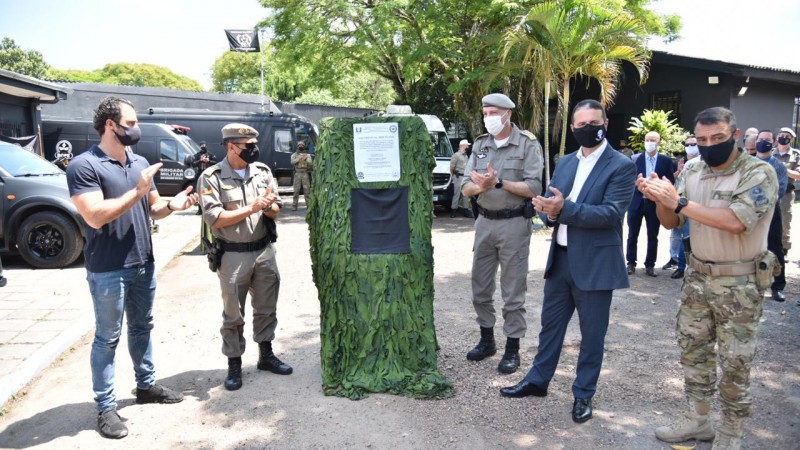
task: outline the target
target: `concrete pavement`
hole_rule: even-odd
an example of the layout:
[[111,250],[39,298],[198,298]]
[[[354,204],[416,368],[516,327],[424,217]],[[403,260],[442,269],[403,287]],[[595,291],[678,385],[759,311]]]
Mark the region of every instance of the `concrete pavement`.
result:
[[[0,289],[0,408],[38,374],[94,327],[93,309],[82,258],[68,268],[53,270],[33,269],[18,257],[14,258],[4,257],[4,276],[8,278],[8,285]],[[196,207],[184,212],[178,212],[156,222],[159,226],[159,232],[153,235],[156,272],[160,272],[186,245],[199,236],[200,216],[195,215]]]

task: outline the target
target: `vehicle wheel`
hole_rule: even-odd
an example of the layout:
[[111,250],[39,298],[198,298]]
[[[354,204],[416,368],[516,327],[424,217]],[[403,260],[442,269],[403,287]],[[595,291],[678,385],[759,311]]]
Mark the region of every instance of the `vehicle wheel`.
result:
[[34,267],[43,269],[64,267],[74,262],[80,255],[83,245],[83,240],[77,227],[70,219],[61,214],[50,211],[42,211],[34,214],[22,221],[16,237],[17,246],[20,254],[24,260]]

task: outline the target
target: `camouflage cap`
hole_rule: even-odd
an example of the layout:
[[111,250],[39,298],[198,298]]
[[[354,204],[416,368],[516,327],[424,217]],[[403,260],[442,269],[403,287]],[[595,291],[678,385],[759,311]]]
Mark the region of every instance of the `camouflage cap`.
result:
[[227,125],[222,128],[222,136],[223,140],[228,139],[244,138],[246,139],[255,138],[259,135],[258,131],[251,127],[247,125],[238,123],[232,123]]
[[490,106],[507,109],[511,109],[515,108],[515,103],[507,96],[501,93],[494,93],[486,95],[482,99],[482,106],[485,107],[490,107]]

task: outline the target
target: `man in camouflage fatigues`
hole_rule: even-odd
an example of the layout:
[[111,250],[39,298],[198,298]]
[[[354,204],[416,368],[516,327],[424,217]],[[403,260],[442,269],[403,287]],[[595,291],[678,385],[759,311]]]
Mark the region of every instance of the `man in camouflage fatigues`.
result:
[[[685,378],[685,390],[694,409],[674,424],[656,429],[656,438],[667,442],[678,442],[690,439],[714,440],[713,449],[740,449],[744,419],[752,413],[752,400],[749,390],[750,369],[755,352],[758,327],[762,312],[764,291],[771,283],[775,257],[767,251],[767,234],[777,198],[778,184],[775,172],[769,165],[734,147],[739,135],[733,114],[725,108],[710,108],[699,113],[695,121],[695,133],[703,160],[682,171],[674,189],[668,182],[654,178],[637,180],[637,187],[648,198],[657,203],[657,211],[662,224],[669,229],[680,226],[690,217],[691,251],[687,275],[684,282],[676,326]],[[722,371],[719,388],[724,420],[715,433],[710,416],[712,399],[716,389],[718,352]]]
[[294,167],[293,198],[292,210],[297,210],[300,188],[302,187],[304,199],[307,208],[309,203],[308,201],[310,189],[310,178],[309,174],[313,167],[313,159],[307,151],[305,142],[300,141],[297,145],[298,150],[291,155],[291,163]]

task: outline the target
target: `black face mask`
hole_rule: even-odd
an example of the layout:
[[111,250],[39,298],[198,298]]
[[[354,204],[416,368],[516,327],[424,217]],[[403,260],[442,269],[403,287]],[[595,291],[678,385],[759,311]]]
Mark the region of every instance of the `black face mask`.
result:
[[772,143],[768,141],[758,141],[756,144],[756,148],[757,152],[762,153],[767,153],[772,151]]
[[710,146],[702,146],[698,145],[699,152],[703,160],[712,168],[724,164],[728,159],[735,146],[735,141],[732,135],[729,140]]
[[141,137],[141,131],[137,124],[131,127],[126,127],[118,123],[116,124],[125,131],[125,134],[114,132],[120,143],[125,146],[131,146],[136,145],[139,141]]
[[[244,149],[239,153],[239,157],[244,161],[249,164],[257,161],[259,157],[259,150],[257,144],[253,143],[246,143]],[[233,144],[240,148],[237,144]]]
[[573,128],[573,134],[577,142],[584,148],[592,148],[597,146],[605,139],[606,133],[605,125],[593,125],[589,124],[581,128]]
[[791,139],[787,136],[780,136],[782,137],[778,137],[777,140],[780,145],[788,145]]

